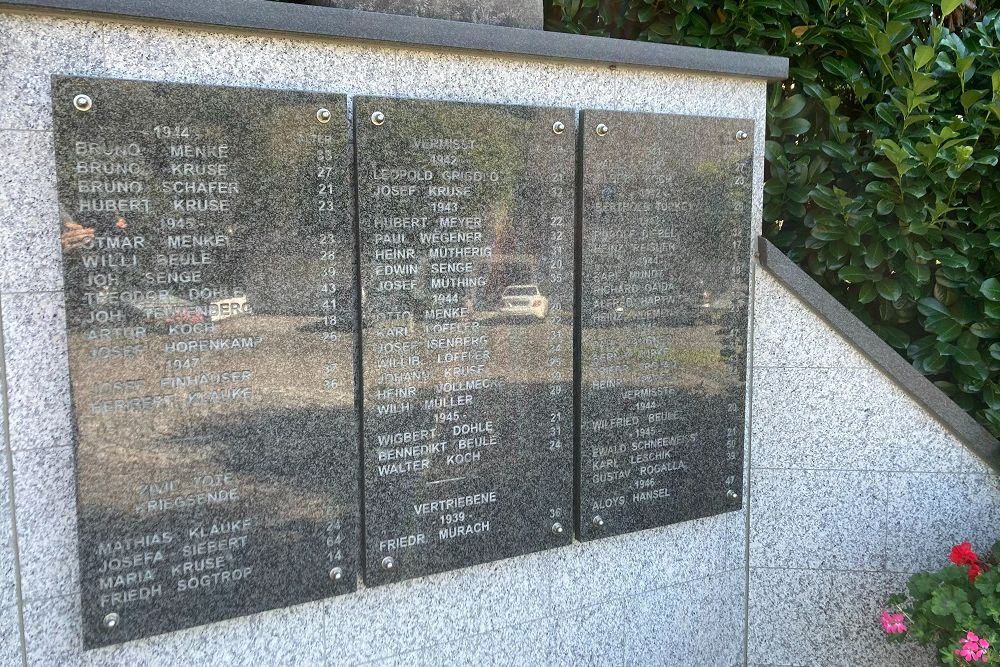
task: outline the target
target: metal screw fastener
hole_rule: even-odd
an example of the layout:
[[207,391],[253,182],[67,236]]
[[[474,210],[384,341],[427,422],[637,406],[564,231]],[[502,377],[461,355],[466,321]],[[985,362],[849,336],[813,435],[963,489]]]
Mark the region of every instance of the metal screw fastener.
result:
[[342,568],[338,567],[334,567],[334,568],[330,570],[329,575],[330,579],[334,581],[340,581],[343,577],[343,572]]
[[739,494],[735,491],[731,489],[729,489],[726,494],[728,498],[732,499],[736,500],[735,499],[739,498]]
[[381,562],[383,569],[390,570],[395,569],[395,562],[392,557],[386,556]]
[[87,95],[83,94],[79,94],[74,97],[73,102],[74,106],[78,111],[85,112],[91,110],[93,103],[92,99]]
[[552,533],[556,535],[561,535],[564,530],[562,524],[558,522],[552,523],[551,529]]
[[316,113],[316,117],[319,122],[324,124],[329,123],[332,118],[332,114],[330,110],[326,108],[319,108]]
[[560,121],[556,121],[552,126],[552,130],[557,136],[563,133],[565,129],[565,124]]
[[109,631],[115,629],[119,625],[120,619],[119,615],[113,612],[107,614],[103,619],[102,623],[104,628]]
[[735,135],[736,141],[743,141],[747,139],[749,135],[746,131],[742,130],[738,130]]
[[595,133],[599,136],[604,136],[608,134],[609,129],[607,125],[602,123],[597,125],[595,129]]
[[604,526],[604,522],[603,518],[599,515],[595,515],[592,520],[592,523],[594,526],[599,528]]
[[375,111],[371,116],[371,122],[377,126],[381,126],[385,121],[385,116],[383,112],[379,111]]

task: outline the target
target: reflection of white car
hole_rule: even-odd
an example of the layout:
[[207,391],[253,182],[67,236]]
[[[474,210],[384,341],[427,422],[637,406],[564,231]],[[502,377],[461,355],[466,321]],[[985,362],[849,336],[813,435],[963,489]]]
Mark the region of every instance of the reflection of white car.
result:
[[548,310],[548,299],[541,295],[537,285],[513,285],[506,287],[502,295],[502,302],[501,313],[514,316],[532,316],[540,320],[546,317]]
[[[178,325],[203,327],[213,322],[248,314],[247,300],[245,296],[223,298],[206,303],[197,303],[169,293],[156,292],[149,295],[142,295],[125,303],[123,309],[130,323],[150,325],[158,332]],[[99,293],[95,302],[101,304],[107,303],[107,295]]]

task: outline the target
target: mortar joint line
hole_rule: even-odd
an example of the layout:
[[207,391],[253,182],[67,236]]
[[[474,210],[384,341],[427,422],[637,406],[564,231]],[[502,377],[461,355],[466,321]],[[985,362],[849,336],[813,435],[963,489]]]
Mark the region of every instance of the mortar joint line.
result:
[[9,505],[11,538],[10,543],[13,558],[15,591],[17,608],[22,664],[27,667],[26,633],[24,622],[24,604],[21,575],[20,551],[17,524],[15,487],[13,456],[13,448],[10,436],[10,416],[9,409],[11,397],[6,372],[7,347],[3,327],[3,296],[0,294],[0,386],[3,392],[2,409],[4,450],[7,466],[8,491],[7,498]]

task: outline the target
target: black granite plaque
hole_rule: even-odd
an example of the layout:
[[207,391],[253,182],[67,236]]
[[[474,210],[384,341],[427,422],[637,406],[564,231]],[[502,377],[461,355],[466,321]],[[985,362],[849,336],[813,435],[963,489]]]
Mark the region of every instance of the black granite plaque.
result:
[[750,260],[753,122],[749,120],[595,111],[582,113],[583,149],[580,410],[578,536],[587,540],[706,516],[741,508]]
[[353,369],[355,295],[353,226],[346,98],[339,95],[59,77],[52,81],[70,368],[77,439],[77,476],[84,645],[93,647],[352,591],[356,584],[358,529],[358,452]]
[[355,99],[356,154],[360,233],[364,376],[365,582],[377,585],[567,544],[571,541],[572,471],[572,365],[575,131],[573,110],[371,98]]

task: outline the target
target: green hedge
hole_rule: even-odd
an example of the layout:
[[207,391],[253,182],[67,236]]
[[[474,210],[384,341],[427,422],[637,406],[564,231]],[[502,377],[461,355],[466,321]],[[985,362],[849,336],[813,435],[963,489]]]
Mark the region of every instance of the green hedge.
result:
[[765,234],[994,434],[1000,436],[1000,179],[997,171],[1000,112],[1000,13],[958,5],[961,0],[945,0],[942,6],[912,0],[857,1],[758,0],[713,2],[696,0],[546,0],[547,29],[787,56],[790,60],[790,79],[769,89]]

